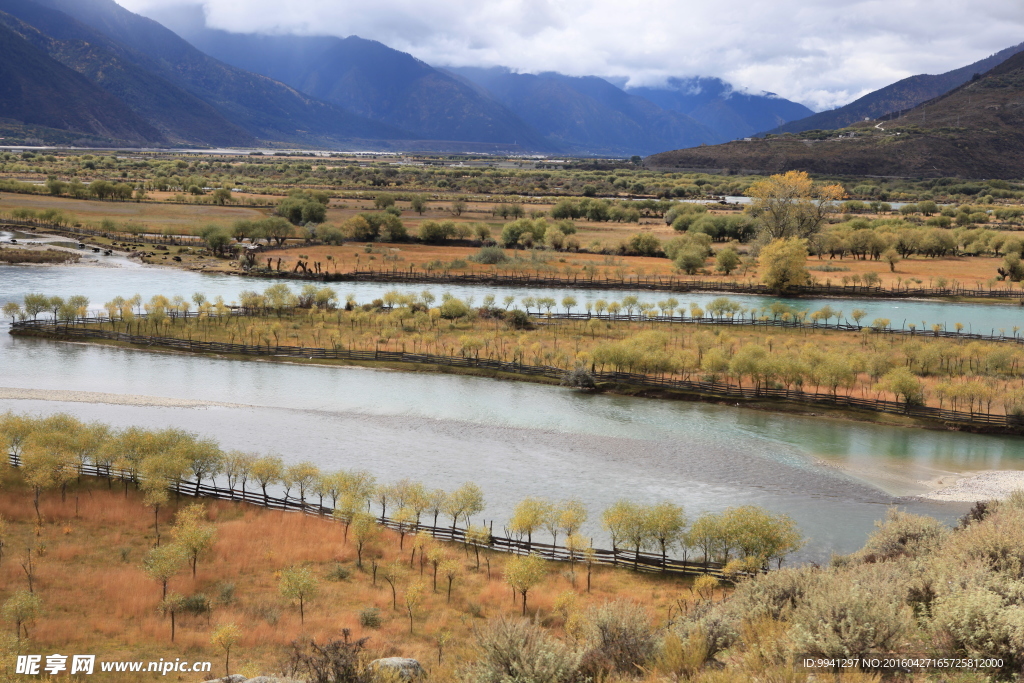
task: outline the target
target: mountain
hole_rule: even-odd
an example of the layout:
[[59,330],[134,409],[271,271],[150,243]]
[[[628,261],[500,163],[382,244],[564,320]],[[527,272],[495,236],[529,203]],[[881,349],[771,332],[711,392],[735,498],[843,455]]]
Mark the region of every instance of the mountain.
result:
[[797,133],[809,130],[834,130],[862,121],[876,119],[890,113],[908,109],[941,95],[969,81],[974,75],[984,73],[1024,50],[1024,43],[999,51],[987,58],[966,66],[938,75],[925,74],[912,76],[872,92],[842,107],[789,122],[775,127],[766,126],[760,130],[772,133]]
[[699,144],[713,138],[712,132],[689,117],[676,112],[666,111],[648,100],[626,92],[604,79],[596,77],[573,77],[551,72],[536,74],[520,74],[501,67],[487,68],[461,67],[448,70],[487,91],[544,136],[551,144],[582,154],[610,154],[621,155],[644,154],[673,145]]
[[225,64],[205,54],[159,23],[126,10],[111,0],[42,0],[41,4],[65,13],[124,47],[149,57],[149,71],[204,101],[225,118],[261,140],[325,146],[335,146],[346,141],[372,139],[409,139],[410,133],[393,126],[371,120],[332,104],[321,101],[273,79]]
[[[105,138],[137,145],[162,141],[161,134],[137,115],[126,105],[75,71],[58,62],[7,26],[6,22],[17,23],[15,18],[0,14],[0,86],[0,118],[19,124],[38,126]],[[32,31],[30,27],[23,27],[26,32]]]
[[805,106],[770,93],[753,94],[736,91],[731,85],[717,78],[670,78],[663,88],[643,87],[626,88],[627,92],[646,98],[664,109],[685,114],[710,129],[716,137],[703,142],[714,143],[747,137],[784,123],[809,116],[814,112]]
[[946,93],[909,110],[890,120],[878,122],[861,122],[840,131],[826,132],[817,131],[661,153],[645,159],[645,167],[662,170],[711,169],[777,173],[790,170],[802,170],[824,174],[923,177],[1024,178],[1024,52],[1019,52],[989,71]]
[[306,94],[343,107],[365,117],[407,130],[424,139],[509,144],[535,150],[551,149],[540,135],[494,98],[464,82],[409,55],[378,42],[354,36],[347,37],[243,34],[207,28],[201,7],[188,5],[152,10],[150,15],[172,29],[200,50],[228,64],[276,79]]
[[255,144],[253,136],[226,119],[207,103],[153,73],[160,68],[150,58],[123,46],[63,13],[41,5],[33,0],[0,0],[0,22],[64,65],[78,72],[125,104],[159,132],[152,139],[165,143],[228,146],[245,146]]

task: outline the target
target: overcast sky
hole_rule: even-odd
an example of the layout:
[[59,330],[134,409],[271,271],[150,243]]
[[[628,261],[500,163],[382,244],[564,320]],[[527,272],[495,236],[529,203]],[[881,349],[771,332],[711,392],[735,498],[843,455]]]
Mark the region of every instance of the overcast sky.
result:
[[528,72],[552,70],[574,75],[627,77],[632,85],[653,85],[670,76],[716,76],[750,92],[771,91],[819,110],[844,104],[868,92],[915,73],[939,73],[971,63],[1024,40],[1024,0],[732,0],[724,3],[705,0],[447,0],[201,0],[116,0],[125,7],[143,14],[151,8],[182,4],[204,4],[209,26],[233,31],[348,36],[375,39],[438,66],[506,66]]

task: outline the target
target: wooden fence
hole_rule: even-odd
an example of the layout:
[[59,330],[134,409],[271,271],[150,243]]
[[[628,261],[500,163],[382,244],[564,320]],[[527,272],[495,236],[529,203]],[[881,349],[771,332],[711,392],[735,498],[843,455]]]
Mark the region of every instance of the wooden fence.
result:
[[[476,543],[467,537],[465,528],[457,526],[435,526],[419,523],[399,522],[380,514],[374,514],[379,524],[403,533],[429,533],[433,538],[499,552],[521,555],[533,553],[552,561],[586,563],[585,553],[571,550],[563,546],[538,542],[528,542],[518,538],[493,534],[493,520],[490,525],[491,537],[489,544]],[[236,501],[274,510],[292,511],[345,524],[346,519],[335,515],[333,508],[288,496],[283,498],[256,491],[224,488],[193,481],[180,480],[170,485],[169,489],[179,495]],[[708,574],[727,581],[722,564],[717,562],[695,563],[654,554],[620,549],[611,550],[594,548],[591,563],[601,565],[627,567],[638,571],[690,576]],[[75,466],[81,475],[138,483],[138,475],[126,470],[88,465]],[[9,453],[9,465],[20,468],[21,462],[19,456]]]
[[[535,365],[468,356],[443,356],[378,350],[368,351],[339,348],[330,349],[289,346],[252,345],[202,341],[143,335],[132,335],[111,331],[80,327],[85,324],[102,323],[101,318],[62,322],[45,320],[17,321],[11,325],[11,334],[36,334],[49,337],[79,339],[106,339],[141,346],[152,346],[193,352],[280,357],[424,364],[479,369],[562,380],[568,371],[563,368]],[[595,372],[590,373],[596,383],[681,392],[724,399],[759,400],[773,400],[894,414],[943,423],[975,426],[1016,434],[1024,433],[1024,415],[1005,415],[977,412],[968,412],[845,395],[766,387],[742,387],[720,382],[695,381],[625,372]]]
[[372,269],[338,273],[305,274],[301,273],[282,273],[270,274],[279,277],[335,281],[405,282],[411,283],[480,285],[526,287],[662,291],[669,292],[697,292],[751,294],[765,296],[804,296],[890,298],[925,298],[948,297],[983,298],[1024,301],[1024,290],[1002,289],[970,289],[960,285],[943,288],[911,288],[895,285],[885,286],[818,284],[793,287],[781,292],[756,282],[732,282],[696,280],[668,276],[596,277],[577,275],[562,277],[525,273],[507,273],[501,274],[442,272],[418,272],[412,267],[406,270],[390,269]]

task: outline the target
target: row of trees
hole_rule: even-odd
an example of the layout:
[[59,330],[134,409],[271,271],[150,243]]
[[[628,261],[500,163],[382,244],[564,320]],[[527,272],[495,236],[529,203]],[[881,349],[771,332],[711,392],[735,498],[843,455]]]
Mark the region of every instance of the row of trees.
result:
[[[354,533],[361,566],[363,545],[373,538],[372,505],[379,509],[379,521],[393,520],[402,535],[418,530],[425,515],[435,528],[441,515],[448,517],[453,529],[462,522],[471,541],[488,546],[491,532],[470,522],[485,509],[483,491],[471,481],[449,492],[406,479],[391,483],[378,483],[373,475],[360,469],[325,472],[308,461],[286,464],[280,456],[222,451],[215,442],[178,429],[148,430],[132,427],[116,431],[101,423],[84,423],[64,413],[38,419],[8,412],[0,417],[0,444],[21,460],[26,483],[33,489],[37,516],[41,522],[39,499],[42,491],[65,487],[89,464],[109,473],[116,469],[122,473],[126,493],[131,482],[141,489],[145,504],[153,509],[156,544],[161,544],[159,513],[175,491],[200,495],[202,481],[225,480],[229,489],[245,496],[248,486],[260,490],[265,503],[269,503],[269,488],[280,487],[286,500],[297,500],[302,506],[316,498],[318,507],[331,510]],[[664,560],[671,549],[701,548],[705,560],[720,559],[726,563],[737,549],[744,560],[766,565],[801,547],[792,521],[751,508],[697,518],[688,532],[683,508],[668,502],[646,505],[621,500],[603,513],[602,519],[615,547],[628,547],[636,552],[657,547]],[[525,540],[529,551],[535,532],[546,529],[555,545],[564,533],[565,546],[582,557],[591,544],[579,534],[588,517],[586,506],[576,498],[556,504],[531,496],[517,505],[507,526],[511,535]],[[154,566],[169,567],[185,558],[195,573],[196,563],[212,541],[212,529],[203,525],[198,505],[179,511],[171,545],[154,556]]]

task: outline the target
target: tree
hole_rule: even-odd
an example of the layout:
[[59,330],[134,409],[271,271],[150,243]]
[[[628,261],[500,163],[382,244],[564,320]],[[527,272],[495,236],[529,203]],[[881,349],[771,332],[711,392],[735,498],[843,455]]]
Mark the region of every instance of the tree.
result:
[[396,559],[384,566],[382,573],[382,577],[389,585],[392,591],[393,597],[393,609],[397,611],[397,596],[396,585],[399,580],[404,577],[407,571],[403,561]]
[[196,575],[198,559],[211,548],[216,534],[215,528],[211,525],[204,522],[206,513],[205,507],[201,504],[195,503],[184,508],[177,513],[175,523],[172,529],[172,536],[184,554],[185,558],[191,566],[193,579]]
[[819,231],[828,214],[837,210],[836,202],[846,197],[845,189],[840,184],[826,185],[816,185],[807,173],[802,171],[791,171],[754,182],[746,192],[752,199],[750,210],[756,219],[763,235],[770,240],[793,238],[807,238]]
[[3,309],[3,316],[11,318],[12,323],[16,321],[19,316],[23,315],[21,306],[16,302],[11,301],[4,304]]
[[158,605],[157,610],[159,613],[170,616],[171,622],[171,642],[173,643],[175,639],[175,624],[176,614],[184,610],[186,602],[184,597],[180,594],[172,592],[164,597]]
[[154,509],[154,530],[156,538],[156,545],[160,546],[159,509],[169,501],[169,487],[179,483],[187,467],[184,459],[172,453],[164,455],[152,455],[144,459],[140,466],[141,481],[140,486],[144,495],[144,504]]
[[905,367],[897,367],[887,372],[880,380],[876,386],[876,390],[887,391],[895,395],[898,402],[902,398],[907,408],[911,405],[922,403],[924,398],[924,386],[920,379]]
[[422,215],[427,208],[427,204],[423,197],[419,195],[414,195],[410,202],[410,208],[418,214]]
[[356,543],[357,553],[357,567],[362,569],[362,556],[364,548],[376,540],[381,535],[381,529],[372,515],[365,512],[357,512],[352,515],[350,524],[351,532]]
[[532,533],[543,527],[552,513],[552,506],[550,502],[540,498],[528,497],[516,506],[509,524],[509,528],[511,532],[521,537],[525,535],[527,539],[527,551],[531,550],[532,540]]
[[263,491],[264,503],[269,505],[269,500],[267,492],[267,487],[272,484],[279,482],[282,477],[284,469],[283,461],[279,456],[267,455],[256,459],[252,464],[251,469],[252,476],[258,483]]
[[20,642],[22,629],[27,639],[29,634],[27,624],[36,618],[41,608],[42,602],[38,595],[26,590],[19,590],[4,602],[2,611],[5,618],[9,621],[13,622],[16,628],[16,637]]
[[505,581],[522,596],[522,614],[526,616],[528,592],[542,581],[548,572],[544,561],[539,555],[533,554],[522,556],[515,556],[508,560],[505,567]]
[[227,480],[228,486],[231,491],[231,495],[233,498],[236,485],[240,484],[243,495],[245,494],[245,485],[247,481],[252,475],[252,468],[257,456],[241,451],[233,450],[226,454],[223,461],[223,472]]
[[404,600],[409,620],[410,635],[413,633],[414,615],[414,611],[422,602],[425,589],[425,585],[423,581],[418,581],[407,588]]
[[881,256],[884,261],[890,266],[890,272],[895,272],[895,266],[901,259],[900,254],[895,249],[890,247],[883,252]]
[[479,486],[471,482],[467,482],[445,497],[444,512],[452,518],[452,528],[454,529],[459,519],[464,517],[468,526],[470,517],[483,511],[485,507],[483,493]]
[[230,652],[232,648],[237,642],[241,635],[239,628],[233,623],[229,623],[220,626],[214,631],[211,637],[211,644],[215,647],[222,649],[225,653],[225,677],[230,676]]
[[806,285],[810,282],[810,276],[806,266],[806,261],[808,254],[806,240],[795,238],[775,240],[763,248],[760,255],[760,261],[762,268],[762,281],[773,290],[779,291],[794,287]]
[[451,204],[451,213],[457,217],[461,215],[466,210],[467,206],[466,202],[460,199],[456,199]]
[[34,496],[33,500],[38,523],[43,523],[39,507],[41,491],[62,486],[77,476],[73,455],[67,433],[55,424],[49,424],[45,421],[27,436],[22,457],[22,467],[26,483],[33,489]]
[[[481,546],[490,546],[492,540],[492,536],[489,528],[483,525],[470,525],[467,529],[465,535],[466,541],[472,545],[474,549],[476,562],[476,569],[479,570],[480,566],[480,556],[479,552]],[[3,538],[0,538],[1,543]]]
[[172,544],[159,546],[150,550],[143,562],[143,569],[149,577],[161,583],[162,591],[162,599],[167,598],[167,588],[169,580],[179,572],[185,560],[183,550],[179,545]]
[[282,570],[279,587],[282,596],[289,600],[298,600],[300,612],[300,623],[304,623],[304,609],[305,603],[314,598],[318,592],[319,584],[317,579],[308,567],[302,566],[295,566]]
[[300,503],[304,506],[306,492],[312,488],[320,473],[319,467],[308,461],[303,461],[294,465],[287,467],[284,472],[284,478],[286,482],[286,487],[296,486],[299,489]]
[[738,253],[735,248],[728,246],[718,252],[716,258],[716,270],[728,276],[734,270],[740,265],[740,258]]
[[684,536],[686,523],[686,517],[682,506],[677,505],[667,502],[661,502],[650,507],[647,515],[650,534],[657,543],[661,551],[664,569],[668,549],[680,542]]
[[453,582],[462,572],[462,565],[458,560],[451,558],[441,563],[438,569],[448,582],[446,603],[450,604]]

